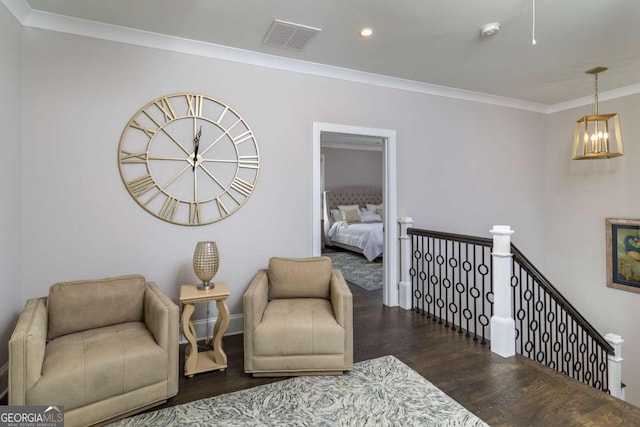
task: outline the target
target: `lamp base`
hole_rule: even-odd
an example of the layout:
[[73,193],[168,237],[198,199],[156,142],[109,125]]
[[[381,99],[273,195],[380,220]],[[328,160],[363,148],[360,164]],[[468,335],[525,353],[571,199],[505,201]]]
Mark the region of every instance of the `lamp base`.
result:
[[203,283],[198,285],[198,290],[201,290],[208,291],[214,288],[216,284],[208,282],[207,283]]

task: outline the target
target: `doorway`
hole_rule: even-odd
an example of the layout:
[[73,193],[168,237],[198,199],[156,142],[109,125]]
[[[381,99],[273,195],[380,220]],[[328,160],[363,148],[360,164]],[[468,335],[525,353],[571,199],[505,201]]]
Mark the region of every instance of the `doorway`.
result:
[[371,137],[362,140],[381,143],[383,156],[383,175],[384,231],[384,264],[383,303],[388,306],[398,306],[398,240],[396,202],[396,132],[391,130],[371,128],[314,122],[313,127],[312,206],[312,254],[318,257],[321,253],[322,239],[321,220],[322,216],[321,169],[321,142],[323,133]]

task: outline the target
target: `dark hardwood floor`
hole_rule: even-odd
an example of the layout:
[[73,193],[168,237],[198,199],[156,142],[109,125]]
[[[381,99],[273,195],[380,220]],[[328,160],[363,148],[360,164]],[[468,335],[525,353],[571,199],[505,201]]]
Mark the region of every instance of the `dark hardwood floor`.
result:
[[[520,356],[505,359],[492,353],[488,345],[482,345],[411,311],[383,306],[381,291],[368,292],[354,286],[350,286],[354,295],[354,362],[361,361],[386,355],[394,355],[491,426],[640,426],[640,409],[571,379]],[[248,388],[283,379],[277,378],[253,378],[243,373],[243,335],[233,335],[224,337],[224,348],[228,357],[228,370],[199,374],[191,378],[182,376],[183,362],[182,358],[179,394],[160,407],[172,406],[199,399]],[[181,347],[181,359],[185,351]]]
[[[383,306],[381,291],[368,292],[350,284],[354,297],[354,363],[386,355],[393,355],[419,373],[454,399],[492,426],[640,426],[640,409],[594,389],[520,356],[503,358],[492,353],[488,345],[482,345],[411,311]],[[190,378],[181,376],[178,395],[168,401],[164,406],[170,406],[280,380],[272,378],[253,378],[243,373],[243,335],[225,336],[224,343],[229,365],[226,371],[200,374]]]

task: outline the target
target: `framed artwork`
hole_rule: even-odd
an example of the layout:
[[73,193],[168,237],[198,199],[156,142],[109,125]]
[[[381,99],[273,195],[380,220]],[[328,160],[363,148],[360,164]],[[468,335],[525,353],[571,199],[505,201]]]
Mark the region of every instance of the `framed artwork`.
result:
[[607,286],[613,288],[620,289],[632,292],[640,293],[640,220],[636,219],[621,219],[607,218],[605,221],[606,230],[607,266]]

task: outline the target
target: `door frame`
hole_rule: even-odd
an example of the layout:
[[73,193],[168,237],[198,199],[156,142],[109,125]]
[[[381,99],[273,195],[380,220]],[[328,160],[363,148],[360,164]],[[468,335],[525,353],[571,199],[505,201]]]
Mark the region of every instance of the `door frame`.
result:
[[397,204],[396,131],[392,130],[318,122],[313,122],[312,187],[312,254],[318,257],[321,253],[321,202],[320,181],[321,133],[326,132],[377,137],[383,139],[383,178],[384,228],[385,232],[384,245],[384,264],[383,304],[389,306],[397,306],[399,302],[398,250],[399,246],[398,237]]

